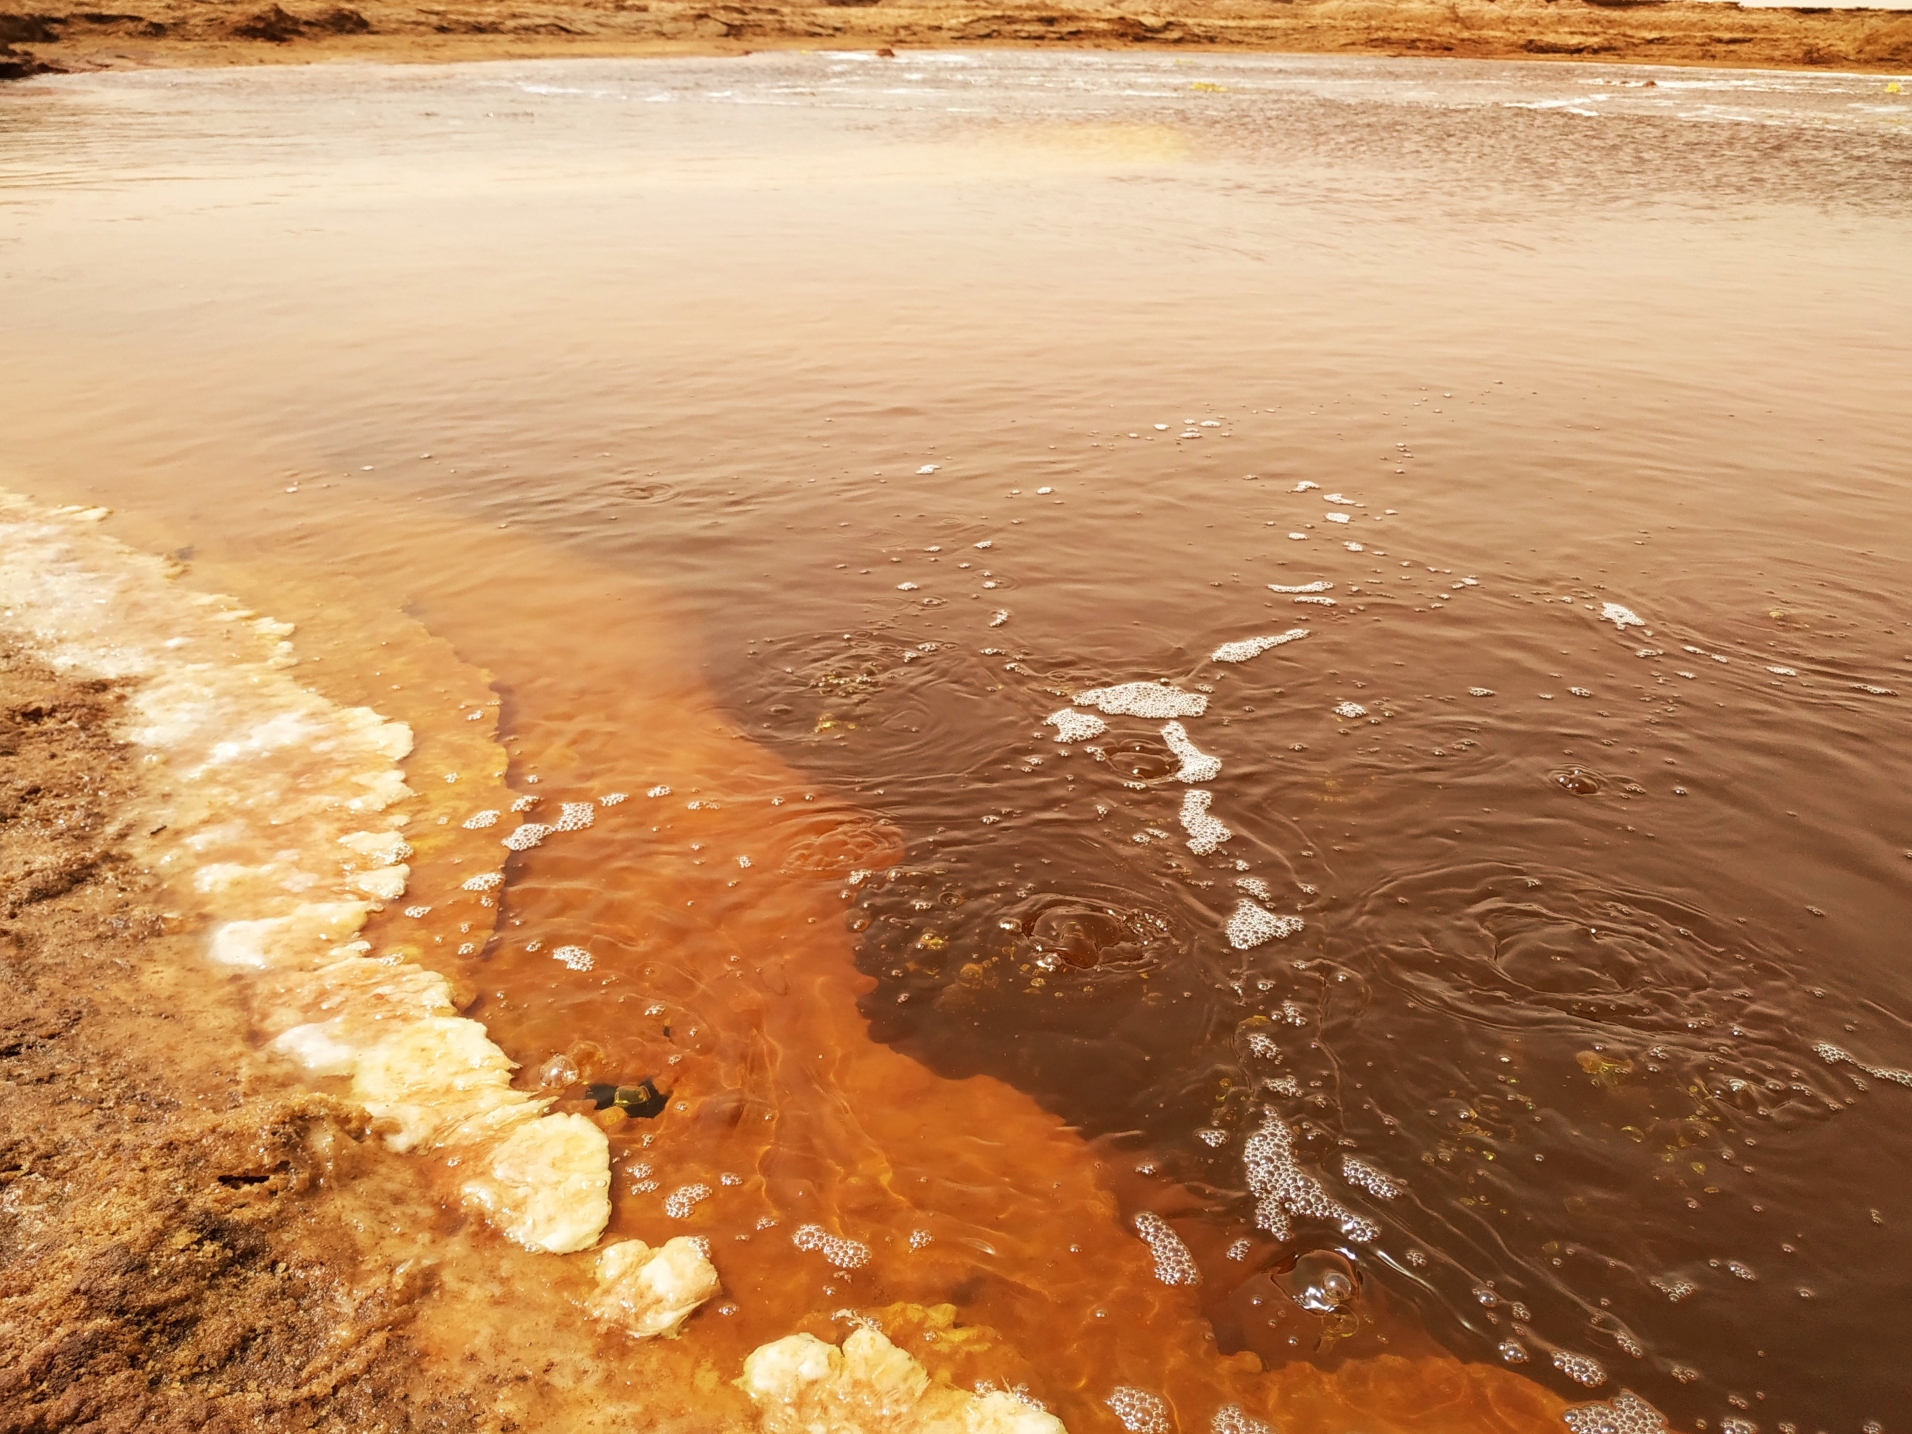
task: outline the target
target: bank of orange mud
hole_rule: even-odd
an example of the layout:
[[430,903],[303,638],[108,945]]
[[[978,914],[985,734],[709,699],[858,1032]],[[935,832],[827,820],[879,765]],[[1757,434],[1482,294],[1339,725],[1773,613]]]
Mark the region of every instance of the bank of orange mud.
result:
[[1686,0],[1186,0],[1173,4],[913,3],[909,0],[846,0],[791,4],[610,0],[449,0],[443,4],[316,0],[135,0],[108,13],[49,7],[0,15],[0,72],[18,76],[42,66],[69,69],[308,62],[327,60],[435,61],[522,57],[737,53],[753,48],[1055,46],[1506,58],[1564,57],[1649,63],[1888,70],[1912,65],[1912,13],[1888,11],[1757,8]]

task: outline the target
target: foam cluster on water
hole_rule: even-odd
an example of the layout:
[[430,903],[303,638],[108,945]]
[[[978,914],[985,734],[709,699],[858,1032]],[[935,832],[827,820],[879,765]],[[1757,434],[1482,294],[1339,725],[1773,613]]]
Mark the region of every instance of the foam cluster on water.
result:
[[1054,741],[1061,743],[1072,743],[1092,739],[1107,730],[1107,724],[1102,718],[1090,713],[1079,712],[1073,708],[1062,708],[1045,719],[1046,724],[1056,727],[1057,731]]
[[1347,1182],[1365,1190],[1379,1198],[1392,1200],[1399,1196],[1401,1188],[1394,1180],[1370,1162],[1348,1153],[1342,1159],[1342,1175]]
[[1173,1427],[1169,1407],[1164,1399],[1154,1393],[1130,1386],[1118,1386],[1104,1402],[1129,1434],[1171,1434]]
[[1154,1258],[1156,1278],[1165,1284],[1193,1286],[1201,1283],[1200,1271],[1186,1245],[1169,1224],[1154,1212],[1142,1211],[1133,1216],[1132,1224],[1137,1233],[1149,1247]]
[[1556,1349],[1552,1354],[1551,1361],[1556,1368],[1576,1382],[1590,1388],[1597,1387],[1606,1381],[1606,1372],[1601,1364],[1590,1356]]
[[1253,637],[1223,644],[1209,654],[1212,661],[1230,663],[1240,663],[1251,659],[1273,648],[1309,636],[1309,629],[1293,628],[1279,634]]
[[1814,1043],[1813,1050],[1828,1064],[1849,1063],[1875,1078],[1912,1087],[1912,1072],[1894,1068],[1873,1066],[1863,1062],[1842,1048],[1829,1042]]
[[1200,751],[1192,741],[1183,725],[1178,721],[1170,721],[1162,727],[1161,734],[1171,751],[1182,762],[1175,779],[1185,783],[1200,783],[1212,781],[1220,774],[1222,766],[1220,759]]
[[595,964],[593,955],[584,948],[574,945],[562,945],[551,951],[551,957],[571,970],[582,972],[592,971]]
[[1185,692],[1159,682],[1131,682],[1106,687],[1089,689],[1074,693],[1073,702],[1094,707],[1107,715],[1126,715],[1158,720],[1202,716],[1207,708],[1207,695]]
[[1265,1422],[1247,1414],[1239,1405],[1231,1404],[1217,1409],[1210,1421],[1210,1434],[1274,1434],[1272,1427]]
[[867,1263],[871,1257],[871,1249],[861,1242],[829,1234],[822,1226],[807,1222],[793,1232],[792,1243],[798,1250],[821,1252],[833,1267],[843,1270],[853,1270]]
[[920,1363],[866,1321],[849,1334],[840,1349],[808,1333],[791,1335],[761,1346],[746,1357],[739,1386],[753,1403],[762,1434],[987,1434],[1065,1434],[1064,1426],[1053,1415],[1005,1390],[993,1388],[971,1392],[933,1381]]
[[459,1017],[448,980],[407,960],[373,959],[360,933],[377,904],[397,900],[410,880],[403,808],[414,799],[400,764],[413,745],[410,730],[366,707],[344,708],[294,681],[290,628],[223,598],[180,588],[167,565],[103,536],[89,519],[103,514],[44,509],[0,493],[0,603],[57,670],[126,684],[125,737],[141,750],[146,775],[140,856],[205,918],[209,960],[249,977],[258,1023],[274,1049],[312,1074],[349,1080],[349,1096],[379,1120],[390,1147],[456,1157],[462,1199],[529,1250],[570,1251],[594,1244],[609,1217],[608,1148],[603,1131],[582,1115],[546,1115],[549,1099],[511,1088],[512,1065],[477,1022]]
[[1331,1199],[1315,1178],[1301,1169],[1295,1155],[1292,1132],[1276,1113],[1265,1112],[1262,1125],[1244,1143],[1244,1166],[1250,1191],[1256,1198],[1256,1224],[1279,1240],[1291,1238],[1291,1216],[1317,1219],[1333,1223],[1351,1239],[1368,1242],[1378,1237],[1379,1227]]
[[1230,945],[1237,950],[1252,949],[1272,939],[1282,939],[1304,928],[1304,923],[1301,917],[1270,912],[1252,900],[1241,899],[1228,919],[1225,928]]
[[553,833],[560,833],[581,830],[593,826],[595,818],[595,806],[589,801],[578,803],[561,803],[559,819],[549,828]]
[[1614,622],[1617,629],[1623,632],[1629,627],[1639,627],[1644,628],[1645,624],[1643,619],[1630,609],[1620,604],[1611,602],[1603,602],[1601,613],[1603,620]]
[[1205,855],[1213,852],[1220,844],[1229,840],[1234,833],[1222,822],[1208,813],[1213,794],[1203,789],[1192,789],[1185,793],[1180,813],[1180,821],[1188,836],[1187,846],[1197,855]]

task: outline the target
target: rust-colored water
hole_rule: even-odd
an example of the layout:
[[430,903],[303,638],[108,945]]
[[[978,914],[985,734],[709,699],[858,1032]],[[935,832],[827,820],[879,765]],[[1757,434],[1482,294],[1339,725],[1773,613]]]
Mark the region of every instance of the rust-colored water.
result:
[[[1399,63],[986,55],[887,65],[829,56],[38,80],[0,95],[0,375],[9,487],[115,505],[121,538],[192,557],[196,578],[325,636],[312,681],[432,731],[463,719],[470,694],[391,685],[373,654],[400,611],[494,676],[515,790],[554,802],[628,792],[591,827],[509,860],[498,938],[473,955],[423,954],[481,991],[472,1011],[533,1079],[552,1055],[669,1090],[665,1113],[614,1128],[616,1231],[707,1234],[727,1290],[669,1355],[616,1350],[620,1379],[698,1367],[712,1427],[738,1412],[726,1381],[755,1344],[848,1310],[948,1302],[1001,1339],[959,1374],[1027,1385],[1078,1431],[1117,1427],[1104,1400],[1121,1384],[1166,1396],[1185,1430],[1234,1401],[1292,1431],[1558,1428],[1562,1404],[1634,1388],[1682,1427],[1897,1427],[1912,1146],[1908,997],[1907,489],[1906,105],[1871,79]],[[1233,838],[1191,854],[1161,722],[1114,716],[1104,738],[1059,745],[1043,720],[1083,688],[1155,677],[1210,696],[1189,735],[1224,765],[1204,787]],[[1377,1238],[1303,1218],[1285,1242],[1256,1227],[1243,1150],[1267,1110],[1293,1130],[1301,1164]],[[1165,1215],[1202,1269],[1199,1287],[1162,1285],[1129,1216]],[[1301,930],[1241,951],[1223,933],[1248,878]],[[1324,1316],[1289,1297],[1340,1257],[1356,1271],[1354,1304]],[[848,1277],[790,1238],[806,1222],[873,1250]],[[1219,643],[1299,626],[1310,636],[1237,666],[1208,660]],[[1348,1154],[1390,1178],[1391,1199],[1343,1178]],[[675,1221],[667,1197],[696,1184],[713,1192]]]

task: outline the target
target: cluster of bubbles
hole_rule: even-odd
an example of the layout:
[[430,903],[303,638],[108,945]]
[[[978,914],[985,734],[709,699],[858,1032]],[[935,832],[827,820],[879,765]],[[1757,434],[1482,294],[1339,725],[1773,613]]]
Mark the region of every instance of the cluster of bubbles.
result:
[[1156,1278],[1165,1284],[1193,1286],[1201,1283],[1201,1274],[1186,1245],[1167,1222],[1154,1212],[1137,1212],[1132,1221],[1133,1228],[1149,1247],[1154,1258]]
[[844,1237],[833,1236],[821,1226],[813,1223],[807,1223],[798,1227],[792,1234],[792,1243],[798,1250],[820,1252],[833,1268],[844,1271],[858,1269],[870,1260],[872,1252],[867,1244]]
[[1379,1238],[1379,1226],[1332,1200],[1316,1179],[1301,1168],[1295,1154],[1293,1134],[1281,1117],[1273,1111],[1264,1111],[1261,1126],[1245,1141],[1243,1159],[1249,1187],[1256,1200],[1255,1223],[1279,1240],[1288,1240],[1292,1232],[1290,1216],[1317,1219],[1337,1225],[1346,1236],[1361,1243]]

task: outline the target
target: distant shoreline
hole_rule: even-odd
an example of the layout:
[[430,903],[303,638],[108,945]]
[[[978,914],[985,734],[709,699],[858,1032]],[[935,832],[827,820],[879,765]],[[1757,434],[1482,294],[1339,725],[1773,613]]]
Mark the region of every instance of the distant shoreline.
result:
[[144,0],[136,11],[0,13],[0,78],[101,70],[362,61],[424,63],[557,57],[720,56],[770,49],[921,50],[995,47],[1158,50],[1174,53],[1273,53],[1543,60],[1896,73],[1912,70],[1912,10],[1743,7],[1717,0],[1401,0],[1186,0],[1171,9],[1085,4],[1063,9],[1020,0],[985,6],[886,0],[847,0],[789,5],[627,0],[482,0],[445,4],[295,0],[287,6],[250,0]]

